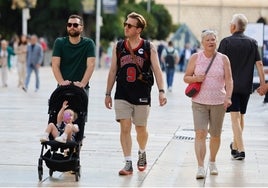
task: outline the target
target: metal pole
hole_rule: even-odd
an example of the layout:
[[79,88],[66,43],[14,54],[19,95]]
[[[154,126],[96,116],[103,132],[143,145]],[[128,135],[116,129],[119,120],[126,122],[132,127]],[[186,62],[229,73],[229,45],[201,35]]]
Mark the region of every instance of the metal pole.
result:
[[100,24],[101,18],[101,4],[102,0],[97,0],[96,3],[97,1],[96,20],[96,63],[99,68],[100,66],[99,50],[100,48],[100,28],[101,22]]
[[29,13],[29,8],[23,8],[22,11],[22,33],[25,35],[27,35],[27,20],[30,18]]
[[147,12],[150,13],[151,9],[151,0],[147,0]]

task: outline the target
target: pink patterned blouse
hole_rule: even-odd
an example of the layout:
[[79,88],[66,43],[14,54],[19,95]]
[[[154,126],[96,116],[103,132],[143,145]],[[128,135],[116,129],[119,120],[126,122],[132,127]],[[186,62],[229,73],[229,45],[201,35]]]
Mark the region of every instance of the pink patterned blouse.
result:
[[[209,105],[215,105],[222,104],[224,103],[224,99],[226,94],[225,87],[224,69],[223,54],[217,52],[217,54],[206,76],[206,77],[201,86],[201,90],[200,90],[199,94],[192,98],[192,101],[197,103]],[[196,75],[204,74],[212,58],[207,58],[202,50],[201,52],[198,52],[198,56],[196,62],[194,73]]]

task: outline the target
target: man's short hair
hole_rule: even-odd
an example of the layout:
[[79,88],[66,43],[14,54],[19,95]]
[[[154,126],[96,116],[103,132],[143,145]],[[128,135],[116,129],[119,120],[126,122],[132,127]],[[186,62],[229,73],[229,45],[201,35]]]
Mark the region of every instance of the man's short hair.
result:
[[72,15],[70,15],[68,19],[68,20],[71,19],[75,19],[76,18],[80,20],[80,24],[83,25],[83,18],[81,16],[74,14]]
[[236,27],[238,31],[240,31],[244,32],[248,23],[248,21],[247,17],[243,14],[234,14],[232,18],[231,24],[234,24]]
[[142,29],[143,30],[146,26],[147,24],[145,19],[142,15],[135,12],[130,13],[127,17],[128,18],[136,19],[137,21],[137,27]]

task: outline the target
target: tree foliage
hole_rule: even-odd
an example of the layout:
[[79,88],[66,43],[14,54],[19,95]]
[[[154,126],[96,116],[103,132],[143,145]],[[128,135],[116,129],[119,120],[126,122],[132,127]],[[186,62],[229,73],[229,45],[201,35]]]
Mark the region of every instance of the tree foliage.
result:
[[10,39],[12,35],[16,34],[18,30],[18,28],[22,29],[21,16],[21,10],[12,10],[11,7],[11,0],[6,0],[4,1],[0,1],[0,34],[5,38]]
[[123,24],[128,14],[134,11],[144,16],[147,22],[147,26],[142,35],[142,37],[160,40],[163,40],[167,38],[172,29],[172,20],[171,16],[168,12],[163,5],[156,4],[152,0],[152,6],[150,14],[147,11],[147,2],[142,2],[137,5],[134,1],[131,5],[130,1],[128,4],[123,3],[119,5],[119,9],[116,15],[107,15],[103,14],[103,22],[104,24],[101,29],[102,31],[101,36],[108,40],[112,40],[116,38],[120,38],[124,37],[123,28]]
[[[66,23],[67,19],[70,14],[78,14],[83,15],[85,23],[85,35],[94,39],[96,30],[95,24],[96,16],[95,14],[83,14],[82,0],[38,0],[35,8],[30,9],[30,15],[31,17],[28,21],[28,33],[33,34],[34,33],[47,39],[51,46],[56,37],[66,35]],[[123,23],[129,13],[134,11],[143,15],[147,21],[147,25],[141,37],[160,40],[162,39],[166,39],[172,29],[172,21],[170,15],[163,5],[155,4],[153,0],[152,0],[150,13],[147,12],[147,0],[137,4],[134,0],[118,0],[118,8],[116,14],[106,14],[102,13],[103,23],[101,30],[101,40],[107,43],[112,40],[124,37],[123,28]],[[19,35],[22,33],[22,10],[18,9],[12,10],[11,8],[12,0],[6,0],[4,1],[0,1],[0,26],[1,24],[0,32],[6,39],[10,38],[15,33]]]

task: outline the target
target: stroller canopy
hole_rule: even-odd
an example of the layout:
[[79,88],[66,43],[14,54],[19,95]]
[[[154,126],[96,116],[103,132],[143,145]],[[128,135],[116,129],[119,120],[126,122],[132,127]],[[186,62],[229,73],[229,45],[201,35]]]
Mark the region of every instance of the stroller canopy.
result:
[[84,89],[73,85],[69,85],[65,86],[61,86],[57,87],[51,95],[48,103],[49,107],[48,112],[50,114],[54,113],[58,113],[62,106],[63,102],[63,101],[67,100],[69,106],[67,107],[78,113],[82,113],[87,114],[88,102],[88,98],[87,94]]

